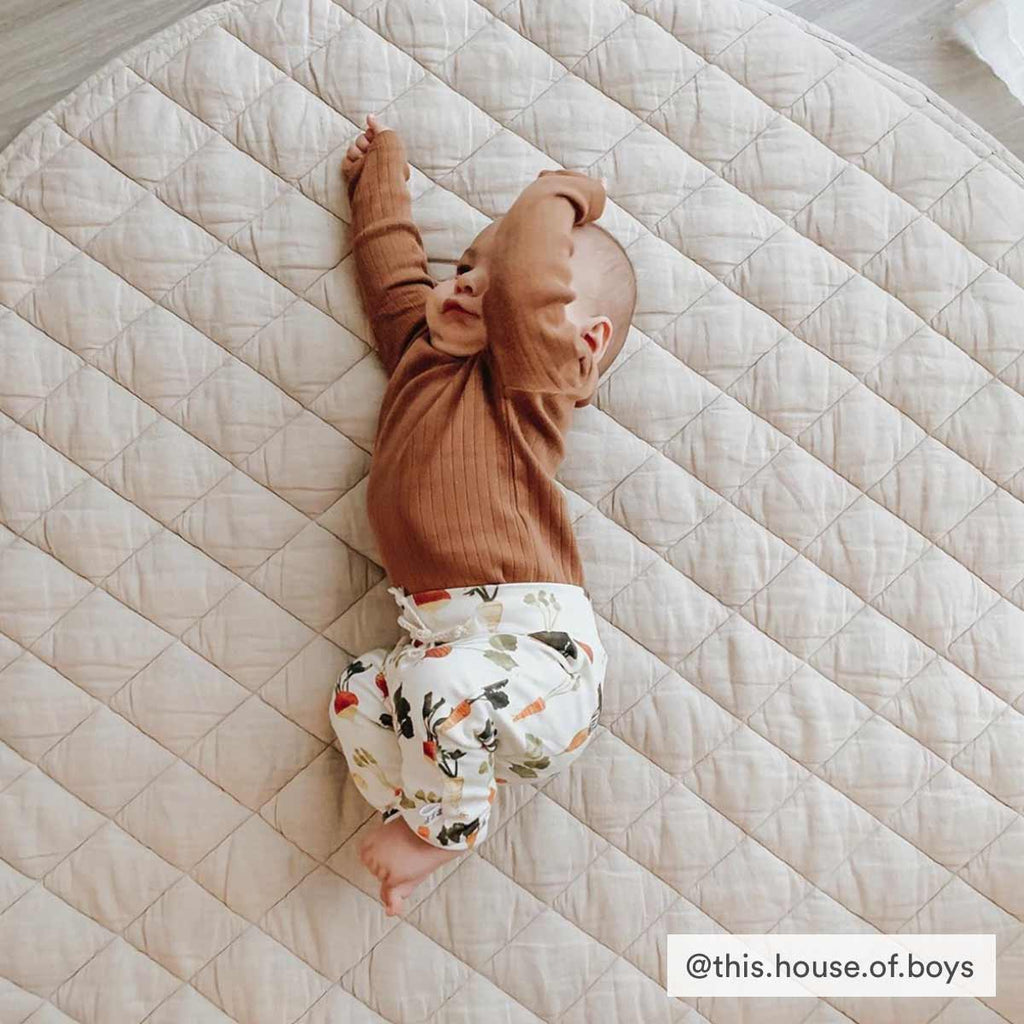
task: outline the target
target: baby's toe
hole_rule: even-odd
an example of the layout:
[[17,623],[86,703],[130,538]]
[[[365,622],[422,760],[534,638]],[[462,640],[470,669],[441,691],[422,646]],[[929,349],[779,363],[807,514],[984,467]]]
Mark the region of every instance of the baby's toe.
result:
[[381,886],[380,897],[385,908],[386,916],[395,916],[401,914],[402,910],[403,900],[395,891],[393,887],[385,883]]
[[364,862],[374,876],[383,882],[389,882],[391,879],[391,870],[387,865],[378,859],[372,857]]

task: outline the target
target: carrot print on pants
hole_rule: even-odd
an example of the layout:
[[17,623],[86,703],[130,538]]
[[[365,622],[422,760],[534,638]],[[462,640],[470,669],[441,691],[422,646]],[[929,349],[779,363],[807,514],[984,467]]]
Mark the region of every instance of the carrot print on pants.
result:
[[481,585],[408,594],[400,587],[389,588],[401,610],[398,621],[405,633],[393,649],[377,648],[360,655],[340,674],[330,701],[330,718],[358,790],[386,821],[399,813],[415,833],[430,844],[452,849],[469,849],[486,837],[498,786],[511,783],[542,781],[570,766],[584,751],[599,723],[607,655],[601,642],[589,597],[581,587],[550,582]]

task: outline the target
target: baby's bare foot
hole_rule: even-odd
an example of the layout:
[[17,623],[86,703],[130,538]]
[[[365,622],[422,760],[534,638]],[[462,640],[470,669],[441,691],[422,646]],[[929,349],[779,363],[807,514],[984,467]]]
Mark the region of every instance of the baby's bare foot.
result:
[[380,898],[389,917],[403,913],[403,901],[424,878],[448,861],[466,850],[446,850],[436,847],[415,835],[400,815],[380,825],[359,843],[358,851],[364,864],[381,882]]

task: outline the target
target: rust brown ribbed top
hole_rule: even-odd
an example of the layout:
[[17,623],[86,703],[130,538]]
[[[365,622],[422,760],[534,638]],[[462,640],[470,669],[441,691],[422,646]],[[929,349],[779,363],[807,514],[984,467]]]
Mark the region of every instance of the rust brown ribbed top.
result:
[[389,578],[408,592],[499,582],[558,582],[585,586],[582,565],[564,499],[554,481],[574,409],[592,396],[598,382],[598,366],[564,311],[577,295],[570,287],[571,227],[599,218],[606,202],[602,182],[573,171],[545,171],[526,187],[499,223],[491,246],[487,289],[481,302],[488,346],[475,354],[456,358],[432,347],[425,311],[426,296],[436,284],[429,274],[422,239],[412,218],[404,143],[394,130],[376,134],[347,188],[352,212],[352,239],[359,283],[381,360],[389,377],[380,412],[367,490],[368,513]]

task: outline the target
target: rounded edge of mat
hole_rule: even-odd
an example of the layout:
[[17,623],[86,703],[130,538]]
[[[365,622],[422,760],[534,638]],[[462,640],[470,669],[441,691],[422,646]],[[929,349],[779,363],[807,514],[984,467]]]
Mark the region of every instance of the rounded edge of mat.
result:
[[937,93],[922,81],[874,57],[848,41],[767,0],[739,0],[768,14],[782,16],[810,35],[855,58],[874,73],[876,81],[880,76],[890,79],[898,85],[916,92],[942,116],[937,120],[926,108],[921,111],[933,117],[939,127],[949,132],[948,120],[963,129],[989,151],[989,155],[994,155],[1005,165],[1004,169],[1016,177],[1015,183],[1024,189],[1024,161],[967,114]]
[[128,65],[131,60],[177,38],[183,43],[179,50],[212,25],[221,21],[236,10],[257,6],[266,0],[223,0],[188,14],[123,51],[98,68],[70,92],[37,116],[19,131],[0,152],[0,177],[10,162],[31,139],[57,120],[58,115],[92,91],[94,87],[112,74],[120,67]]

